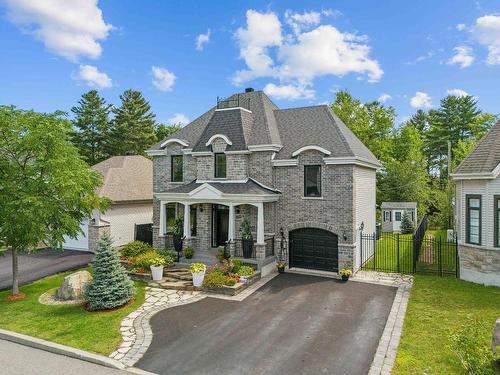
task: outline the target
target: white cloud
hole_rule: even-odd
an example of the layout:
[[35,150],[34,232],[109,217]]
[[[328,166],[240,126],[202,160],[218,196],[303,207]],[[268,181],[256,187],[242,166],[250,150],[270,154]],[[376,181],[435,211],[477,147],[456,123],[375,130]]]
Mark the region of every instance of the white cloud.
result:
[[447,95],[451,95],[459,97],[466,96],[470,95],[465,91],[461,89],[449,89],[446,91]]
[[379,97],[378,100],[380,103],[384,103],[389,100],[392,99],[392,96],[386,93],[382,93]]
[[201,51],[203,51],[204,47],[205,43],[206,44],[210,41],[211,31],[209,28],[205,34],[199,34],[196,38],[196,50]]
[[415,96],[412,97],[410,101],[410,105],[414,108],[428,108],[432,107],[431,98],[427,93],[417,91],[415,95]]
[[500,15],[487,15],[480,17],[476,20],[476,24],[473,28],[473,34],[479,43],[487,47],[488,49],[488,56],[486,62],[491,65],[496,65],[500,64]]
[[321,13],[322,15],[328,17],[337,17],[342,15],[343,14],[341,11],[333,9],[325,9],[321,11]]
[[74,0],[70,1],[50,0],[6,0],[8,11],[8,18],[23,31],[33,35],[44,43],[47,48],[72,61],[77,61],[80,56],[96,59],[102,54],[102,48],[99,42],[106,39],[113,25],[104,22],[102,10],[98,7],[97,0]]
[[466,25],[462,23],[456,25],[456,29],[459,31],[462,31],[466,29]]
[[292,13],[289,9],[285,13],[285,20],[288,25],[292,28],[295,34],[299,34],[302,30],[319,24],[321,20],[321,13],[313,11],[309,12],[299,13]]
[[[379,80],[384,73],[377,61],[370,58],[370,47],[366,44],[368,37],[361,35],[343,33],[331,25],[317,25],[320,21],[320,13],[310,12],[299,14],[287,12],[285,16],[286,24],[292,28],[293,33],[287,34],[276,14],[272,12],[261,13],[250,9],[247,13],[247,26],[239,28],[235,36],[240,48],[240,56],[246,63],[248,69],[237,71],[232,82],[238,85],[246,81],[261,77],[270,77],[279,79],[284,85],[305,88],[312,85],[315,78],[320,76],[329,75],[341,76],[351,73],[367,76],[369,81],[374,82]],[[313,29],[308,31],[302,31],[305,26]]]
[[108,88],[112,87],[112,81],[110,77],[105,73],[99,71],[96,66],[86,65],[80,65],[77,74],[73,77],[76,79],[85,81],[88,86],[102,88]]
[[237,31],[235,36],[238,42],[240,49],[240,56],[246,63],[248,70],[237,71],[233,81],[237,84],[262,76],[272,76],[274,73],[273,62],[272,58],[268,55],[268,48],[274,46],[278,46],[282,44],[281,24],[277,16],[273,12],[266,13],[262,13],[252,10],[248,10],[246,14],[247,20],[247,24],[246,28],[240,27]]
[[465,68],[469,66],[473,63],[475,59],[473,53],[472,48],[464,45],[454,47],[455,55],[450,58],[447,63],[451,65],[459,65],[461,69],[462,68]]
[[276,85],[272,83],[268,83],[263,90],[266,94],[275,98],[278,99],[294,100],[301,99],[314,99],[315,94],[314,90],[309,89],[303,86],[285,85]]
[[172,117],[167,119],[167,124],[170,125],[185,125],[189,123],[190,122],[187,116],[181,113],[177,113]]
[[161,91],[172,91],[176,78],[175,74],[171,72],[164,68],[152,66],[152,70],[153,78],[152,82],[155,87],[156,88]]

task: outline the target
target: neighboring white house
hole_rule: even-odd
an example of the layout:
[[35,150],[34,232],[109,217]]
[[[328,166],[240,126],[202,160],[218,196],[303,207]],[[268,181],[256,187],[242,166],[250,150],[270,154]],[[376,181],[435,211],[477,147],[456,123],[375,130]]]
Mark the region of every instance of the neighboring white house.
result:
[[92,217],[80,224],[84,234],[75,239],[67,238],[65,242],[64,248],[77,250],[92,251],[100,235],[104,232],[109,232],[113,240],[113,246],[121,246],[135,239],[137,225],[152,223],[153,213],[152,161],[142,156],[114,156],[95,165],[91,168],[101,173],[103,177],[103,185],[98,191],[99,196],[109,198],[112,202],[111,206],[102,214],[96,211]]
[[465,280],[490,285],[500,286],[500,122],[498,122],[483,139],[479,141],[475,149],[462,162],[451,176],[456,183],[456,198],[455,215],[460,263],[460,277]]
[[417,219],[417,202],[384,202],[381,204],[382,218],[382,232],[401,232],[401,223],[404,212],[407,211],[413,223],[414,227],[416,227],[418,222]]

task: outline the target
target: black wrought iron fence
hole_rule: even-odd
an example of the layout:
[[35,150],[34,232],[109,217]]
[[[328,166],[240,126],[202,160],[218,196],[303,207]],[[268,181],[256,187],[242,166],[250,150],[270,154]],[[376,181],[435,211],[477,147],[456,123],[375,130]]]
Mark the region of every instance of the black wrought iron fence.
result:
[[436,274],[442,276],[452,275],[458,277],[459,275],[459,267],[457,245],[457,239],[449,240],[444,237],[424,233],[404,234],[382,233],[378,239],[376,233],[368,234],[360,233],[361,261],[361,269],[385,272],[394,272],[406,274],[420,273],[421,274]]

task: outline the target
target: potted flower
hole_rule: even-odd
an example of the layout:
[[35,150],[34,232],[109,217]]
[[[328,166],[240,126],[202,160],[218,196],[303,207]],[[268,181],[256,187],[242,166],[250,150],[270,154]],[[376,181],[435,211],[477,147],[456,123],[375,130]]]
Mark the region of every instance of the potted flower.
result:
[[349,281],[348,280],[349,278],[352,274],[352,270],[348,268],[342,268],[339,273],[343,282]]
[[166,260],[160,255],[156,255],[158,256],[151,257],[149,260],[150,267],[153,281],[159,281],[162,279],[163,275],[164,266],[166,262]]
[[183,246],[183,218],[179,217],[177,218],[176,218],[172,227],[172,231],[174,248],[178,255],[178,262],[179,260],[180,252],[182,252]]
[[251,228],[250,222],[246,219],[244,219],[240,227],[240,232],[242,240],[243,253],[243,257],[246,258],[251,258],[253,250],[253,245],[254,243]]
[[276,264],[278,272],[280,273],[284,273],[285,271],[286,263],[283,261],[278,261]]
[[206,270],[206,265],[202,263],[192,263],[189,268],[189,272],[190,271],[192,275],[193,285],[195,287],[200,287],[202,286]]

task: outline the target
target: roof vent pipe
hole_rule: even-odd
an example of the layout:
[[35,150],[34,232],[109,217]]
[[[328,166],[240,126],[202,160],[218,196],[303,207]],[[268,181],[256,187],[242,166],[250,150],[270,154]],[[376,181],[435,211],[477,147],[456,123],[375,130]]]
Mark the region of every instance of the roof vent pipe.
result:
[[255,92],[253,91],[255,90],[251,87],[249,87],[245,89],[245,93]]

